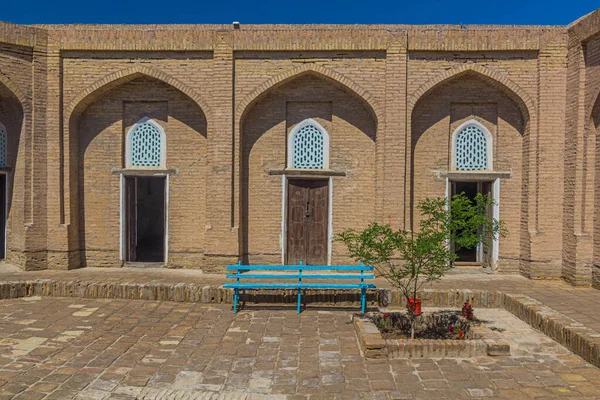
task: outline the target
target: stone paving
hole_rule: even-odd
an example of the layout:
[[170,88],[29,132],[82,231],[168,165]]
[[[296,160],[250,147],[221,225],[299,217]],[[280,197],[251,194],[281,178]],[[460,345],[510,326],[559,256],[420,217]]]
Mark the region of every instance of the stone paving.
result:
[[499,321],[514,332],[513,357],[484,357],[468,359],[368,360],[361,357],[350,319],[351,312],[340,310],[310,309],[297,316],[292,307],[247,309],[235,316],[226,305],[125,300],[31,297],[0,301],[0,399],[134,399],[368,399],[555,398],[600,399],[600,371],[506,312],[499,310],[481,310],[487,318]]
[[[600,290],[589,288],[576,288],[560,280],[533,281],[518,275],[509,275],[474,273],[472,274],[448,274],[442,280],[424,287],[444,289],[477,289],[527,295],[562,313],[592,329],[600,333]],[[85,268],[68,271],[49,270],[24,272],[15,266],[0,262],[0,281],[46,279],[69,281],[81,280],[103,282],[161,283],[167,284],[188,283],[207,285],[222,285],[226,280],[223,274],[203,274],[200,270],[186,269],[138,268]],[[375,280],[377,287],[385,288],[390,286],[386,280],[380,278]]]

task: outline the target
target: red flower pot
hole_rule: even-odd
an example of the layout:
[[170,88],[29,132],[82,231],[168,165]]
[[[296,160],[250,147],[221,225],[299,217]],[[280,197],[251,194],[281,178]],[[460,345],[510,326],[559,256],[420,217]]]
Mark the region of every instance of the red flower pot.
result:
[[418,298],[409,298],[407,304],[408,306],[415,316],[419,316],[422,314],[421,307],[422,303],[422,299]]

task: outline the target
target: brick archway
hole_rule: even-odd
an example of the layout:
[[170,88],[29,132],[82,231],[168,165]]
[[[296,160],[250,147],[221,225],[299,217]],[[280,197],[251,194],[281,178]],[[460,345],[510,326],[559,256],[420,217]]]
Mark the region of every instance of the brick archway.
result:
[[66,121],[69,121],[72,115],[83,110],[95,100],[107,92],[116,87],[135,79],[143,76],[147,76],[164,82],[180,91],[197,103],[207,117],[210,115],[210,108],[202,96],[186,85],[177,79],[162,71],[146,66],[136,65],[136,66],[110,74],[89,86],[77,95],[69,104],[66,109]]
[[306,74],[310,74],[330,81],[337,85],[341,86],[348,91],[360,98],[377,124],[379,121],[383,121],[383,111],[371,93],[340,73],[322,66],[314,64],[306,64],[269,79],[243,98],[237,106],[236,120],[241,123],[251,106],[257,102],[273,89],[283,85],[289,81]]
[[0,73],[0,85],[4,86],[18,101],[23,111],[24,115],[28,115],[31,108],[30,103],[27,98],[17,85],[4,75]]
[[525,119],[531,119],[536,112],[536,107],[534,102],[528,94],[513,81],[497,72],[481,65],[465,65],[450,69],[432,79],[421,86],[417,90],[410,98],[408,104],[408,115],[410,116],[419,100],[425,97],[430,93],[439,85],[467,74],[473,74],[501,90],[518,105]]
[[[194,114],[202,120],[203,132],[202,136],[206,137],[210,124],[210,109],[206,100],[197,92],[179,80],[160,70],[146,66],[138,65],[107,75],[81,91],[65,108],[63,138],[63,146],[62,197],[62,210],[61,218],[69,227],[68,232],[71,250],[79,255],[69,260],[71,268],[87,265],[88,260],[86,254],[87,248],[86,241],[94,235],[88,235],[83,211],[87,209],[85,203],[85,188],[90,186],[85,184],[85,173],[82,166],[83,158],[79,153],[83,147],[88,145],[92,140],[82,143],[81,139],[86,130],[80,130],[79,124],[86,115],[86,110],[104,97],[112,95],[111,91],[126,85],[139,78],[146,78],[154,81],[162,86],[168,87],[173,92],[185,99],[190,106],[194,105]],[[122,247],[120,243],[118,249],[111,247],[112,254],[118,254]],[[119,263],[119,256],[111,256],[110,262]],[[111,173],[107,167],[106,174]],[[139,96],[143,100],[145,95]],[[202,131],[195,129],[199,134]],[[112,165],[118,166],[119,162]],[[170,111],[184,110],[180,109]]]

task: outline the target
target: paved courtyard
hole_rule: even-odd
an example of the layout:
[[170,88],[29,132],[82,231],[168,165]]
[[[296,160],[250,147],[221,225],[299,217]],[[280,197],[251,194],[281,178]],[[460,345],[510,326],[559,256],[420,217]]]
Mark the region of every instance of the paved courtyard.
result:
[[[177,399],[263,399],[413,399],[509,398],[516,399],[545,398],[600,399],[600,371],[504,311],[499,311],[497,318],[510,325],[514,334],[513,357],[433,360],[366,360],[361,357],[350,319],[351,311],[310,308],[298,317],[292,306],[281,308],[249,308],[234,316],[229,307],[190,303],[33,297],[0,301],[0,399],[106,399],[160,398]],[[483,310],[488,318],[495,310]]]

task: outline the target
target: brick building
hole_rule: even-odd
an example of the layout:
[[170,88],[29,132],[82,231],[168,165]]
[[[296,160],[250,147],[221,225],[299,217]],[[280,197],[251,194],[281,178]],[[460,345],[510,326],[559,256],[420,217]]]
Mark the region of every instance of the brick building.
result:
[[563,278],[576,285],[600,284],[600,162],[596,162],[600,131],[600,13],[600,9],[567,26],[480,26],[178,25],[48,25],[28,26],[0,23],[0,206],[0,220],[6,231],[0,246],[3,258],[26,269],[67,269],[85,266],[121,266],[128,262],[156,262],[168,266],[222,271],[225,264],[241,258],[251,263],[312,262],[347,262],[341,243],[331,242],[331,234],[375,220],[410,229],[416,224],[415,204],[425,196],[448,196],[457,191],[490,193],[499,203],[491,212],[505,221],[510,234],[491,245],[461,254],[462,260],[505,273],[518,272],[530,278]]

